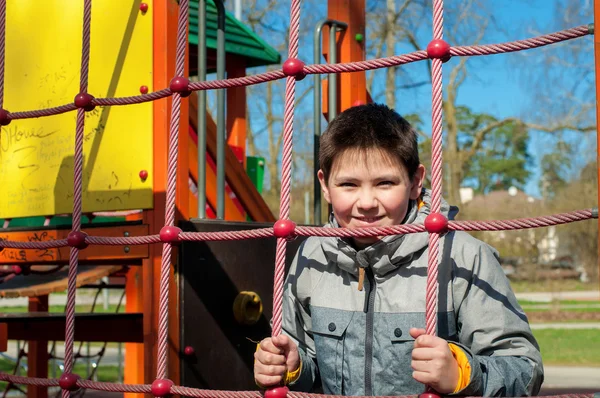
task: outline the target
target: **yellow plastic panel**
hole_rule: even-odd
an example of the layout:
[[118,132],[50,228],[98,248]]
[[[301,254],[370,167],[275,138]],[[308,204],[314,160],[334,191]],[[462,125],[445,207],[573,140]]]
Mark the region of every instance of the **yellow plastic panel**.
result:
[[[72,102],[80,90],[80,80],[83,16],[83,0],[8,0],[7,13],[5,92],[4,108],[12,112],[54,107]],[[2,128],[0,139],[0,218],[6,218],[71,213],[73,204],[73,161],[76,125],[76,111],[35,119],[15,120]],[[85,125],[83,187],[83,212],[152,208],[152,103],[142,104],[96,108],[86,114]],[[147,13],[141,14],[138,0],[101,0],[92,2],[91,45],[88,92],[95,97],[118,97],[138,95],[142,84],[152,89],[152,1],[146,0],[150,7]],[[147,170],[149,177],[143,182],[138,175],[141,170]]]

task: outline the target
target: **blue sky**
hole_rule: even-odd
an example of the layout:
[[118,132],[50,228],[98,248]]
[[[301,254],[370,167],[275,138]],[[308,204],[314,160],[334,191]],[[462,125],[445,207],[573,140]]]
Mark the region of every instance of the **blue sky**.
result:
[[[469,75],[459,92],[458,103],[469,107],[475,111],[489,113],[499,118],[510,117],[518,117],[530,122],[536,111],[536,99],[532,95],[532,85],[529,79],[536,74],[540,65],[536,64],[544,55],[543,49],[528,50],[526,55],[513,53],[484,57],[473,57],[468,60]],[[547,34],[557,30],[557,0],[491,0],[487,3],[493,6],[494,24],[490,25],[481,44],[502,42],[528,38],[540,34]],[[426,124],[424,129],[429,130],[431,91],[431,85],[425,85],[418,89],[404,90],[398,91],[396,95],[396,109],[401,113],[419,113]],[[315,21],[326,16],[325,1],[321,7],[308,9],[309,4],[305,2],[302,12],[301,22],[310,33],[301,37],[300,48],[300,58],[311,64],[313,47],[312,31]],[[532,170],[533,174],[525,189],[528,194],[539,196],[539,158],[543,155],[549,135],[532,132],[530,144],[530,151],[533,156]],[[296,111],[297,119],[312,117],[312,94],[309,94]],[[289,9],[283,7],[278,12],[279,17],[269,22],[273,27],[282,29],[288,23]],[[422,62],[403,66],[416,79],[422,79],[425,65]],[[420,44],[425,46],[431,36],[431,28],[426,28],[417,34]],[[260,35],[268,42],[274,45],[281,42],[282,36],[274,33]],[[249,108],[256,113],[253,117],[253,124],[258,130],[260,123],[260,112],[254,103]],[[593,46],[591,37],[576,39],[586,40],[589,45],[586,50],[593,61]],[[381,83],[374,90],[375,101],[383,101]],[[312,80],[306,79],[297,85],[298,94],[311,84]],[[568,27],[572,27],[593,22],[586,19],[574,20]],[[594,138],[589,136],[587,140],[576,141],[583,148],[589,147]],[[406,53],[413,50],[397,45],[396,54]],[[581,0],[582,7],[592,8],[592,1]],[[456,60],[451,60],[444,69],[447,74]],[[383,82],[383,75],[379,76],[375,80]],[[249,73],[257,73],[261,70],[250,70]],[[450,44],[466,45],[472,42]],[[281,58],[285,60],[287,54],[283,53]],[[307,131],[299,134],[313,134]],[[366,0],[368,4],[376,0]],[[398,84],[403,83],[399,77]],[[257,142],[261,146],[261,138]],[[556,98],[557,103],[562,98]]]

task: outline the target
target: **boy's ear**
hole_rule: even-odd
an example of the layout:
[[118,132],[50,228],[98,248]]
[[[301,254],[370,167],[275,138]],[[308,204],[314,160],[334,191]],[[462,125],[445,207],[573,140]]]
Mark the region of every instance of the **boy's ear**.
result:
[[412,179],[412,184],[410,194],[410,199],[415,200],[420,197],[422,191],[423,183],[425,176],[426,171],[424,165],[420,164],[417,169]]
[[331,204],[330,194],[329,190],[327,186],[327,182],[325,180],[324,174],[322,170],[320,169],[317,174],[323,193],[323,195],[326,201]]

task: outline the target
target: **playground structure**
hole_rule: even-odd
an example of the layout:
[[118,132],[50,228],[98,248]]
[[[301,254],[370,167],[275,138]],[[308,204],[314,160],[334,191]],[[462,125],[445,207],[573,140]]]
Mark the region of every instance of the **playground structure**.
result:
[[[587,26],[519,42],[491,46],[451,47],[442,41],[442,1],[434,1],[434,40],[427,50],[380,60],[364,61],[364,41],[353,40],[358,33],[364,35],[364,0],[351,1],[329,0],[327,27],[331,26],[330,38],[324,37],[325,57],[333,63],[325,65],[305,65],[297,59],[299,2],[292,1],[290,52],[282,70],[246,77],[244,68],[230,72],[228,80],[189,82],[186,64],[188,1],[133,1],[122,17],[125,21],[151,19],[153,51],[151,66],[152,85],[137,83],[121,92],[117,86],[105,99],[88,87],[88,65],[91,84],[94,68],[94,33],[89,47],[92,6],[91,0],[84,0],[81,10],[84,15],[82,71],[79,91],[68,92],[69,104],[47,103],[44,111],[14,112],[10,109],[29,109],[13,104],[8,85],[6,105],[0,112],[3,133],[28,118],[77,111],[76,136],[73,159],[56,166],[74,173],[74,189],[53,203],[51,211],[33,205],[19,210],[18,196],[1,208],[3,218],[73,213],[71,228],[6,229],[1,243],[3,263],[15,266],[13,274],[21,274],[32,264],[68,264],[68,300],[66,315],[51,327],[44,323],[45,338],[65,332],[65,373],[59,380],[47,378],[47,351],[39,348],[48,343],[33,329],[22,326],[30,322],[46,322],[34,313],[1,319],[0,340],[26,335],[35,345],[28,378],[0,374],[0,380],[29,385],[29,396],[43,396],[47,386],[60,386],[66,395],[77,387],[107,391],[207,396],[213,393],[197,388],[226,389],[251,388],[251,343],[235,350],[246,337],[260,339],[270,332],[268,321],[273,315],[273,335],[281,333],[281,296],[287,249],[293,250],[299,239],[287,246],[292,236],[371,236],[429,231],[431,251],[427,295],[429,303],[436,302],[437,244],[440,234],[448,229],[476,230],[529,228],[597,218],[597,210],[584,210],[536,219],[508,220],[500,222],[448,222],[439,215],[441,176],[441,67],[450,56],[484,55],[536,47],[590,34]],[[330,116],[359,102],[367,103],[364,70],[432,59],[434,104],[433,109],[433,217],[423,226],[397,226],[356,231],[300,227],[289,220],[291,145],[295,80],[311,74],[331,73],[322,111]],[[286,77],[286,98],[281,211],[277,223],[241,167],[244,150],[226,148],[222,139],[224,120],[220,113],[217,126],[211,124],[201,100],[199,106],[190,91],[227,88],[233,92],[228,114],[231,146],[243,148],[245,119],[234,105],[244,97],[243,86]],[[146,152],[141,162],[128,166],[129,183],[118,195],[123,203],[105,198],[102,206],[103,182],[116,181],[111,171],[96,180],[83,166],[84,143],[86,139],[85,126],[94,115],[102,120],[104,109],[126,109],[125,104],[145,105],[140,115],[122,115],[122,119],[152,119],[152,126],[139,128],[152,145],[136,147],[136,152]],[[87,264],[127,264],[127,313],[111,315],[110,321],[96,317],[75,315],[74,304],[78,268]],[[72,374],[74,340],[127,342],[125,385],[80,380]],[[194,132],[207,123],[206,141],[209,158],[216,159],[216,172],[206,166],[207,185],[224,187],[215,193],[198,189],[198,200],[190,186],[190,177],[202,185],[203,150],[201,140],[194,140]],[[137,210],[143,212],[117,213],[126,219],[120,224],[87,225],[83,234],[81,214]],[[270,296],[269,267],[239,267],[239,261],[257,258],[266,263],[276,262],[273,307],[264,298]],[[240,223],[227,223],[192,220],[207,208],[201,204],[206,196],[210,210]],[[256,316],[257,296],[240,294],[242,281],[263,299],[262,315]],[[228,181],[244,211],[225,195],[224,178]],[[427,313],[427,333],[435,332],[435,309]],[[209,381],[202,377],[213,369],[229,370]],[[220,240],[246,239],[233,250]],[[125,155],[106,154],[105,163],[116,163]],[[1,16],[10,16],[10,3],[0,2]],[[100,199],[86,204],[86,194],[93,195],[97,189]],[[245,215],[268,224],[244,224]],[[232,314],[238,295],[243,303],[239,313]],[[214,338],[211,327],[224,332],[224,338]],[[56,184],[48,184],[53,200],[57,195]],[[73,211],[60,208],[72,199]],[[213,347],[226,347],[228,358]],[[29,137],[40,138],[41,134],[29,129]],[[106,132],[110,136],[109,124],[98,123]],[[245,392],[242,396],[260,396],[260,392]],[[271,390],[271,395],[285,394],[285,390]],[[131,97],[136,86],[143,94]],[[130,151],[137,141],[123,145]],[[171,250],[179,248],[177,261]],[[19,181],[30,177],[19,174]],[[201,109],[196,119],[193,110]]]

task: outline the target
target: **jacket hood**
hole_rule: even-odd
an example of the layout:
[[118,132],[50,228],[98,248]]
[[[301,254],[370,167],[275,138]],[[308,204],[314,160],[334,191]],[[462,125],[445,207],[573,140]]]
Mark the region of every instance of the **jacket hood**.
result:
[[[383,237],[377,242],[361,250],[355,249],[350,238],[326,237],[321,239],[321,245],[328,261],[335,262],[341,269],[358,276],[358,268],[364,268],[371,267],[375,275],[382,276],[399,267],[410,262],[415,255],[428,245],[428,232],[401,235],[392,235]],[[410,200],[406,217],[402,224],[422,224],[431,211],[431,191],[423,189],[419,200]],[[451,221],[458,212],[458,207],[451,206],[442,199],[441,212]],[[329,223],[325,227],[338,228],[339,224],[331,214]]]

